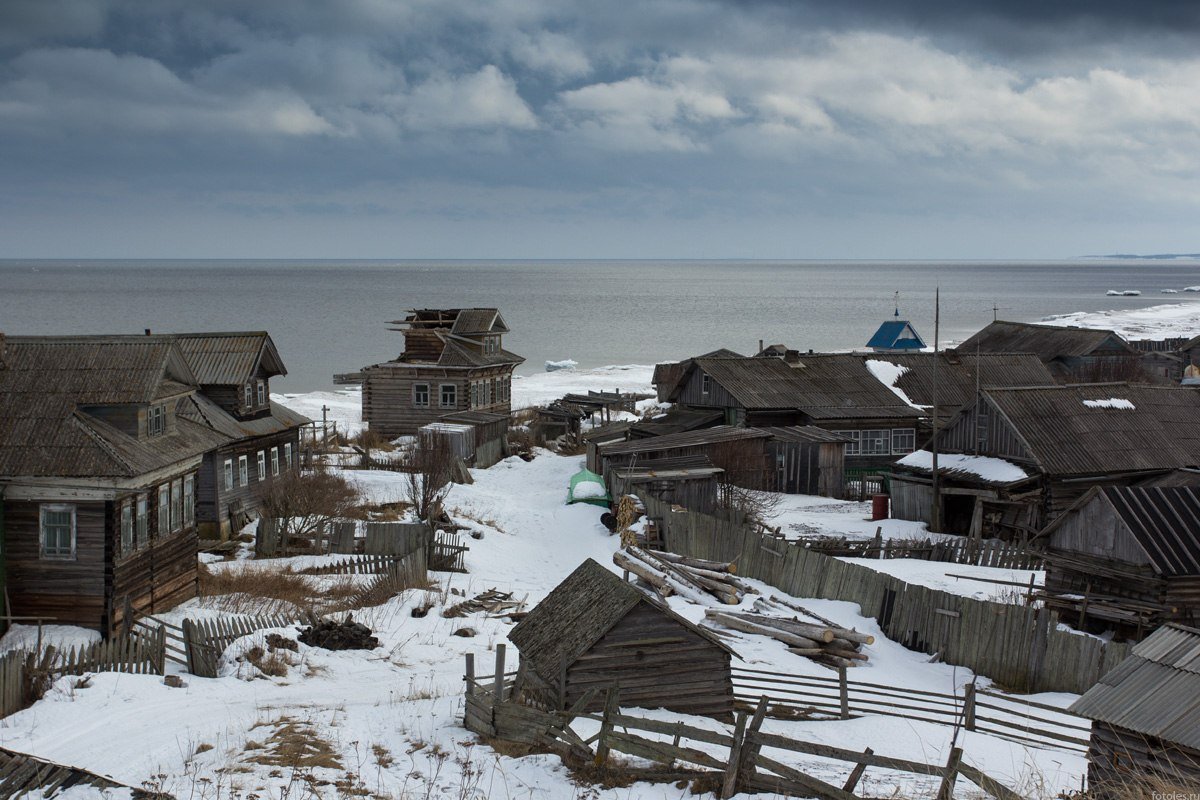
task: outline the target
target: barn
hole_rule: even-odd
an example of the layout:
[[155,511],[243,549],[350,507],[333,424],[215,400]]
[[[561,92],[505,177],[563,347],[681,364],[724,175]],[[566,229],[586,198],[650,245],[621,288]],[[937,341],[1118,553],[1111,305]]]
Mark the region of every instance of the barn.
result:
[[1173,790],[1193,790],[1200,782],[1200,630],[1169,623],[1134,647],[1129,656],[1109,672],[1069,708],[1070,712],[1093,720],[1088,751],[1089,797],[1106,800],[1111,798],[1149,796],[1151,787],[1158,790],[1154,796],[1168,797]]
[[[736,654],[711,633],[686,620],[593,560],[587,559],[509,632],[509,640],[519,649],[521,660],[515,688],[528,702],[552,708],[566,708],[592,689],[603,691],[619,685],[621,706],[658,708],[731,720],[734,704],[730,658]],[[603,705],[602,694],[593,706]]]

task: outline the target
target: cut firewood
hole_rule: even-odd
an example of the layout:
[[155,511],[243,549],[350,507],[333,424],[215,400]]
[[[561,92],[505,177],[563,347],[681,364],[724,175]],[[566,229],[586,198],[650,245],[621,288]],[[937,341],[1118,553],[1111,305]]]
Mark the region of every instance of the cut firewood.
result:
[[699,569],[732,574],[736,572],[736,564],[729,562],[721,562],[689,557],[663,551],[649,550],[648,552],[654,556],[663,560]]
[[725,626],[748,633],[764,635],[789,645],[801,648],[812,648],[817,647],[821,644],[816,640],[755,623],[720,611],[716,609],[706,609],[706,617]]

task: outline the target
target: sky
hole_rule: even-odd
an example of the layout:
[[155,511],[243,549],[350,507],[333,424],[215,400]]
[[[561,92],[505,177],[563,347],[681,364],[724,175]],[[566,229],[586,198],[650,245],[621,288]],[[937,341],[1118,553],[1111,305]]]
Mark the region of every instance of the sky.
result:
[[634,4],[531,0],[1,0],[0,5],[0,258],[243,258],[522,259],[549,258],[986,259],[1068,258],[1087,254],[1200,252],[1200,3],[1188,2],[873,0],[839,3],[794,0],[642,0]]

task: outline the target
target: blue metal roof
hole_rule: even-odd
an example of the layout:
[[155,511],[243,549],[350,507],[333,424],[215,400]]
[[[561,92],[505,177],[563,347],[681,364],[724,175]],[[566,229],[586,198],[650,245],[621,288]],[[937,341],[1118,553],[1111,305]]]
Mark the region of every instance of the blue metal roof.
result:
[[[899,350],[922,350],[926,345],[907,320],[888,320],[882,324],[867,344],[868,348]],[[909,336],[902,335],[907,331],[909,332]]]

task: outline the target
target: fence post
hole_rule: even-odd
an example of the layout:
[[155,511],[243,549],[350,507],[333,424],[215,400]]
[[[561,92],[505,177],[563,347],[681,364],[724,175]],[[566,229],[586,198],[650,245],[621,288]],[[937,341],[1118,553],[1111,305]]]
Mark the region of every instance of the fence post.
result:
[[505,665],[506,647],[505,643],[496,645],[495,674],[493,690],[496,703],[498,703],[503,700],[503,682]]
[[467,653],[465,656],[465,668],[464,681],[466,685],[465,693],[468,697],[472,695],[474,691],[475,681],[475,676],[474,653]]
[[186,668],[189,673],[194,675],[198,674],[196,669],[195,656],[196,652],[195,643],[197,637],[193,621],[187,617],[182,620],[182,634],[186,663]]
[[962,756],[962,749],[959,747],[953,747],[946,764],[945,771],[937,796],[937,800],[952,800],[953,790]]
[[768,702],[766,697],[762,696],[747,729],[742,749],[736,771],[736,785],[746,785],[755,773],[757,760],[761,746],[758,742],[757,737],[765,718]]
[[[865,770],[867,765],[864,761],[855,765],[847,779],[843,787],[843,791],[852,794]],[[874,754],[873,748],[867,747],[864,751],[864,756],[869,756]]]
[[601,727],[598,736],[594,762],[596,766],[602,766],[606,763],[610,748],[608,740],[613,728],[612,718],[619,710],[619,684],[615,684],[608,690],[603,714]]
[[744,739],[747,723],[747,713],[740,710],[737,714],[727,766],[719,796],[722,800],[727,800],[737,794],[737,781],[739,761],[744,743]]
[[976,685],[974,681],[964,687],[964,695],[963,716],[964,726],[967,731],[976,731]]
[[838,668],[839,694],[839,698],[841,719],[845,720],[850,718],[848,691],[848,680],[846,667],[843,666]]

